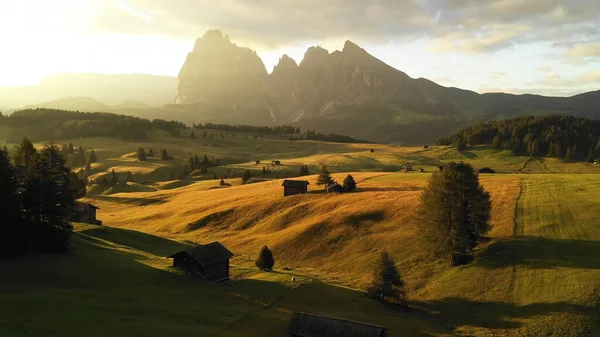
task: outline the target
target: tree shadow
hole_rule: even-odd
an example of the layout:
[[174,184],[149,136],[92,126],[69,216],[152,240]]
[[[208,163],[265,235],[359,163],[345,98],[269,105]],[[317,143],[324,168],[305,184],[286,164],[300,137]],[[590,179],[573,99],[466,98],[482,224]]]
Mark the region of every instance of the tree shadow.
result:
[[600,328],[600,309],[566,302],[544,303],[535,303],[521,306],[507,302],[497,302],[471,301],[461,298],[450,297],[439,300],[423,302],[413,301],[408,304],[420,317],[440,322],[444,327],[453,329],[459,326],[466,326],[477,327],[494,330],[512,330],[521,328],[524,324],[521,320],[540,316],[558,314],[562,315],[569,314],[585,317],[592,326]]
[[97,200],[113,202],[117,202],[123,204],[129,204],[137,206],[144,206],[152,204],[162,204],[166,202],[165,200],[149,198],[133,198],[129,197],[125,198],[118,197],[104,196],[86,196],[87,199],[93,200]]
[[410,187],[396,187],[398,188],[392,187],[359,187],[355,190],[355,194],[357,192],[397,192],[416,191],[420,191],[424,189],[425,188],[421,187],[412,186]]
[[489,269],[507,267],[513,265],[522,265],[531,268],[541,269],[559,267],[585,269],[600,269],[600,241],[570,240],[560,240],[529,236],[524,236],[515,239],[496,241],[483,250],[478,257],[477,264]]
[[[192,247],[188,244],[136,231],[118,228],[101,226],[82,230],[73,234],[84,240],[92,242],[96,244],[102,243],[102,239],[116,244],[133,248],[139,250],[145,251],[157,256],[163,256],[165,257],[177,252]],[[108,247],[105,243],[101,245]]]

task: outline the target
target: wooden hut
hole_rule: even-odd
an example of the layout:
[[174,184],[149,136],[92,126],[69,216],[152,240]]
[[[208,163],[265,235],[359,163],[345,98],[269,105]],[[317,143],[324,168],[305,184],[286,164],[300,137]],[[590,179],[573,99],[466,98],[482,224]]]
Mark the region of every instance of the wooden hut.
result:
[[336,318],[331,318],[314,315],[306,313],[301,313],[297,312],[292,315],[285,332],[285,337],[387,337],[387,329],[383,327],[360,322]]
[[199,246],[176,253],[168,257],[173,259],[173,266],[179,269],[195,274],[200,275],[206,279],[212,281],[220,282],[229,279],[229,260],[234,254],[232,253],[219,242],[213,242],[208,244]]
[[270,163],[274,166],[277,166],[281,165],[281,161],[277,160],[274,160]]
[[326,185],[325,188],[326,192],[329,193],[340,193],[344,192],[344,187],[337,183],[337,182],[333,182],[331,183]]
[[301,180],[284,180],[282,184],[284,188],[284,196],[288,196],[302,194],[307,193],[308,185],[311,184],[307,181]]
[[406,173],[412,171],[413,169],[412,165],[408,164],[407,164],[402,167],[402,171]]
[[98,225],[102,225],[102,221],[96,219],[96,210],[100,208],[90,204],[76,201],[72,210],[71,209],[70,221],[75,222],[79,222]]

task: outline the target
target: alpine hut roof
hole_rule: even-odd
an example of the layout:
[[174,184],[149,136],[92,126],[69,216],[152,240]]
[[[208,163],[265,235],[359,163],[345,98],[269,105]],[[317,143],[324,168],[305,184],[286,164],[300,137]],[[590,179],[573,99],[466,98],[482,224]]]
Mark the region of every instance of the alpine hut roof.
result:
[[289,322],[286,332],[287,336],[310,337],[385,337],[387,329],[383,327],[354,321],[336,318],[330,318],[299,312],[293,314]]
[[174,258],[178,255],[183,254],[187,254],[191,257],[197,262],[201,265],[205,266],[217,261],[231,258],[234,254],[231,252],[220,243],[216,241],[205,245],[200,245],[193,248],[182,251],[174,254],[167,258]]
[[75,201],[75,205],[80,206],[82,206],[91,207],[95,209],[99,209],[100,208],[92,204],[88,203],[81,202],[79,201]]
[[304,187],[310,184],[308,181],[302,180],[284,180],[282,184],[282,186],[287,187]]

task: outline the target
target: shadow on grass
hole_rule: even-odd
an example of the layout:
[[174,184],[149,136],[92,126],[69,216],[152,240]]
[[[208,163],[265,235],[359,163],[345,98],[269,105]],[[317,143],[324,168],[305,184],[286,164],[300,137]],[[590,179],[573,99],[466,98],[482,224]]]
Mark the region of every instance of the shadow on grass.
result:
[[[536,317],[556,314],[560,316],[571,315],[582,317],[586,320],[586,326],[579,327],[586,330],[600,328],[600,309],[565,302],[547,303],[537,303],[521,306],[506,302],[487,302],[471,301],[461,298],[445,298],[437,301],[419,302],[410,302],[409,304],[420,317],[437,321],[443,326],[451,329],[461,326],[477,327],[494,330],[511,330],[523,327],[521,320]],[[555,332],[566,327],[549,325],[543,328]]]
[[476,263],[487,268],[500,268],[515,265],[520,265],[538,269],[559,267],[587,269],[600,269],[600,241],[570,240],[555,240],[529,236],[525,236],[510,240],[497,241],[486,248],[479,256]]
[[[168,256],[179,251],[190,248],[190,245],[183,243],[140,232],[131,230],[103,226],[101,227],[86,229],[79,232],[79,233],[92,238],[105,240],[110,242],[148,252],[154,255],[161,256]],[[75,235],[79,234],[75,231]],[[85,238],[81,236],[80,237],[85,240]]]
[[398,192],[415,191],[419,191],[425,189],[422,187],[400,187],[396,188],[392,187],[381,187],[383,188],[375,187],[358,187],[355,191],[354,193],[363,192]]
[[99,200],[103,201],[116,202],[124,204],[129,204],[137,206],[144,206],[152,204],[162,204],[166,202],[165,200],[149,198],[126,198],[106,196],[87,196],[86,198],[93,200]]

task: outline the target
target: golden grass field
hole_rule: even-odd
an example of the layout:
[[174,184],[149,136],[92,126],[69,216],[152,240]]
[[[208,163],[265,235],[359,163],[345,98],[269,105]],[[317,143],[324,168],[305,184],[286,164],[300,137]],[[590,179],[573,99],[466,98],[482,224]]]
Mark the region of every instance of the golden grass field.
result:
[[[85,201],[100,207],[98,217],[106,227],[77,226],[73,253],[68,257],[43,262],[46,267],[30,272],[20,265],[0,263],[0,272],[15,270],[3,289],[13,290],[9,303],[19,308],[7,317],[7,331],[16,336],[36,336],[46,328],[61,336],[77,336],[76,330],[63,330],[51,324],[63,316],[52,316],[54,320],[34,319],[20,325],[16,323],[36,302],[36,296],[23,295],[32,289],[20,284],[25,277],[44,280],[38,291],[45,300],[55,304],[65,315],[74,313],[75,307],[104,312],[105,324],[118,317],[127,317],[114,326],[120,336],[158,336],[168,334],[211,336],[248,336],[250,330],[261,336],[280,336],[292,311],[305,311],[386,325],[393,336],[600,336],[600,174],[600,167],[545,158],[516,157],[507,152],[481,147],[459,152],[451,147],[400,147],[365,144],[339,144],[305,141],[292,142],[277,137],[245,138],[243,134],[213,140],[173,138],[156,133],[146,142],[126,142],[103,139],[72,140],[74,145],[96,150],[100,160],[92,169],[97,177],[114,169],[121,176],[131,170],[137,181],[150,180],[151,184],[132,183],[108,189],[90,185]],[[492,239],[478,248],[474,263],[451,269],[445,260],[434,260],[421,240],[415,213],[423,187],[437,166],[450,161],[466,161],[478,168],[489,166],[498,173],[479,175],[482,184],[492,197]],[[232,261],[233,284],[221,287],[193,280],[174,271],[164,257],[186,245],[219,240],[237,255]],[[391,252],[405,281],[411,311],[394,308],[367,298],[362,292],[370,280],[374,261],[383,249]],[[304,163],[315,173],[319,164],[327,164],[340,183],[350,171],[358,183],[357,192],[342,194],[325,194],[316,183],[316,175],[301,178],[311,181],[308,194],[283,198],[282,177],[295,176]],[[191,153],[222,159],[224,166],[210,169],[208,175],[182,180],[168,180],[169,172],[179,167]],[[249,169],[257,179],[264,165],[273,173],[243,186],[239,178],[225,179],[232,187],[220,187],[212,175]],[[139,146],[168,149],[174,160],[138,162],[132,155]],[[262,245],[272,248],[276,260],[275,273],[259,273],[252,264]],[[397,172],[408,163],[427,172]],[[281,167],[255,163],[256,158],[264,162],[283,160]],[[105,308],[94,302],[105,296],[109,297]],[[300,280],[295,285],[288,281],[292,274]],[[63,296],[77,296],[78,300],[60,300]],[[118,289],[109,296],[109,288]]]

